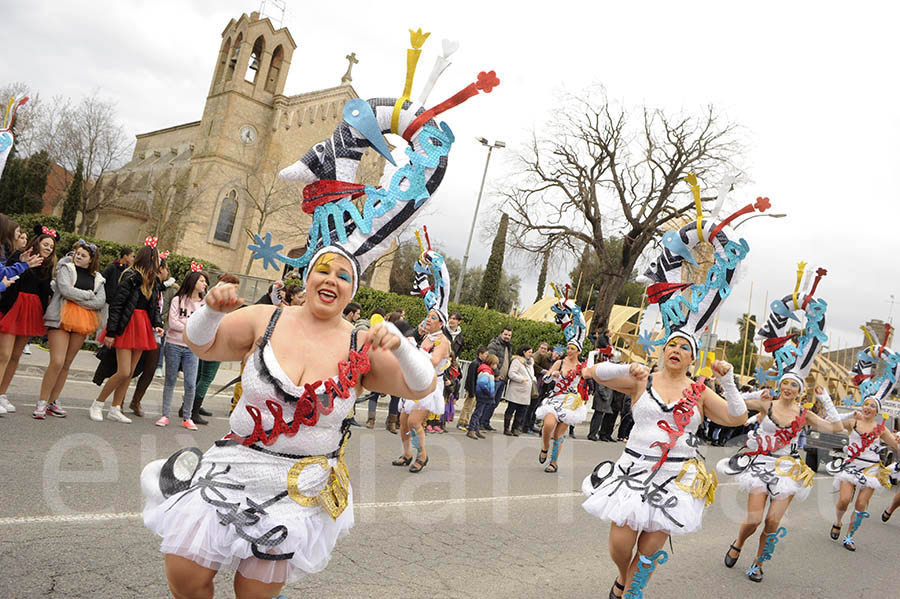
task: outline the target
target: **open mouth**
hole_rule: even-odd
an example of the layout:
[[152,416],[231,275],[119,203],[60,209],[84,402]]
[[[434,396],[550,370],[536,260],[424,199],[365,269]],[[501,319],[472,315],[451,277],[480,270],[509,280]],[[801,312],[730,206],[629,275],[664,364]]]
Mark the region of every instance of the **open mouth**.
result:
[[318,296],[320,300],[327,304],[333,303],[337,299],[337,295],[333,292],[327,289],[323,289],[318,291]]

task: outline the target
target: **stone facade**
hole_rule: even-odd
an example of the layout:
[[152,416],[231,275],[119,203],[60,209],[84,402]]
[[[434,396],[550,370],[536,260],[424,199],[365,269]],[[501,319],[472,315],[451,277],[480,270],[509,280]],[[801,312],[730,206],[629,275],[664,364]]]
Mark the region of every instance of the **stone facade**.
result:
[[[254,13],[230,21],[224,29],[206,104],[200,120],[138,135],[132,161],[101,181],[105,206],[94,225],[97,237],[134,244],[148,234],[159,235],[161,248],[211,261],[225,270],[275,278],[274,271],[265,272],[257,260],[249,268],[248,232],[270,232],[287,249],[304,246],[311,216],[300,211],[301,189],[278,179],[277,172],[299,159],[313,144],[329,137],[341,120],[344,102],[359,96],[348,82],[333,88],[287,96],[282,93],[296,45],[287,28],[274,29],[269,20]],[[384,159],[368,150],[360,166],[357,182],[377,185],[383,172]],[[386,289],[391,264],[387,260],[376,268],[370,284]]]

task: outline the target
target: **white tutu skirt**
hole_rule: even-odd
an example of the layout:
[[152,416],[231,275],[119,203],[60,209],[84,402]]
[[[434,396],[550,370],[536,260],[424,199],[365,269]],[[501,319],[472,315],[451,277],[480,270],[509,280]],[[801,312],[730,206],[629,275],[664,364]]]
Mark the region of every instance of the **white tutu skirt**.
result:
[[399,409],[401,413],[409,414],[416,410],[422,410],[437,414],[443,414],[445,409],[445,404],[442,379],[438,377],[435,390],[427,396],[419,400],[414,400],[401,398],[399,405]]
[[842,482],[847,482],[858,488],[869,488],[877,491],[890,488],[892,483],[898,484],[898,475],[895,463],[886,468],[879,463],[871,463],[855,460],[845,465],[840,465],[840,458],[827,465],[826,471],[834,476],[833,489],[839,491]]
[[[616,462],[603,462],[582,482],[582,490],[587,497],[582,506],[591,515],[640,532],[664,531],[671,535],[680,535],[690,533],[700,529],[704,510],[706,506],[706,491],[702,491],[702,497],[688,489],[703,487],[702,478],[697,476],[697,464],[705,471],[701,461],[693,460],[689,463],[666,461],[650,479],[654,462],[624,453]],[[686,472],[676,484],[676,480],[684,468]]]
[[[318,506],[301,506],[289,496],[299,492],[311,498],[328,483],[330,470],[314,464],[295,474],[296,481],[289,485],[288,474],[296,460],[267,454],[236,445],[222,447],[214,446],[205,453],[195,471],[191,469],[164,469],[165,460],[158,460],[146,465],[140,477],[146,501],[143,513],[144,525],[162,538],[160,549],[163,553],[179,555],[210,569],[237,569],[243,576],[267,583],[293,582],[307,573],[319,572],[327,566],[337,540],[348,533],[354,522],[352,492],[349,488],[348,505],[335,521]],[[181,482],[180,491],[165,498],[163,489],[173,478]],[[331,458],[327,463],[334,468],[338,459]]]
[[555,397],[546,398],[543,402],[535,411],[535,418],[541,420],[548,414],[553,414],[559,422],[562,422],[570,426],[574,426],[580,424],[586,419],[587,413],[587,405],[580,401],[580,406],[575,409],[565,407],[563,399],[566,396],[553,396]]
[[793,496],[795,501],[805,501],[813,488],[813,471],[798,456],[773,456],[765,455],[747,456],[743,454],[737,454],[719,461],[716,466],[717,473],[723,477],[731,477],[745,493],[765,493],[771,498],[775,500]]

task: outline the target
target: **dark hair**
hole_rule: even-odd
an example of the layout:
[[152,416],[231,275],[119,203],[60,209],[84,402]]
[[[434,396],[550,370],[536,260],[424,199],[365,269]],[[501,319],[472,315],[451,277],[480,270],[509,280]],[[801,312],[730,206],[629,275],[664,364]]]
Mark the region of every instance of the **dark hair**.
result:
[[402,319],[402,315],[399,310],[395,310],[388,315],[386,319],[388,322],[395,323]]
[[526,351],[528,351],[532,349],[530,345],[521,345],[516,352],[516,356],[517,355],[524,357]]
[[99,250],[95,245],[93,253],[89,248],[87,242],[83,243],[80,241],[73,246],[73,265],[74,263],[74,252],[79,249],[83,249],[88,253],[91,258],[87,268],[91,275],[96,273],[99,268]]
[[45,239],[50,239],[54,241],[54,248],[49,257],[44,260],[40,267],[36,269],[39,274],[39,278],[44,279],[49,279],[53,272],[56,265],[57,258],[55,252],[57,240],[52,235],[42,233],[33,237],[28,244],[25,251],[30,250],[35,255],[39,254],[39,243]]
[[188,296],[192,294],[197,283],[202,276],[206,281],[208,287],[209,285],[209,276],[204,271],[198,271],[196,272],[190,272],[185,278],[176,293],[175,297]]
[[512,332],[512,330],[509,326],[505,326],[500,333],[508,331]]
[[127,247],[122,247],[119,251],[119,259],[123,258],[128,255],[133,254],[134,252],[133,248]]
[[161,257],[159,261],[159,269],[157,270],[161,270],[163,268],[169,269],[168,268],[167,259]]
[[381,308],[380,307],[374,309],[371,314],[373,316],[377,314],[383,317],[385,317],[385,311]]
[[17,223],[5,214],[0,213],[0,258],[6,260],[13,253],[15,246]]
[[218,276],[217,283],[234,284],[240,284],[240,279],[237,275],[230,273],[223,273]]
[[480,346],[479,346],[476,352],[476,356],[488,351],[488,347],[483,345],[482,345]]
[[458,312],[454,312],[450,313],[449,318],[454,318],[461,322],[463,321],[463,319],[462,315]]
[[153,286],[157,276],[160,262],[158,251],[149,245],[145,245],[137,252],[134,263],[131,269],[139,273],[142,277],[141,291],[148,300],[152,296]]
[[345,307],[343,311],[343,315],[347,315],[353,312],[361,311],[361,306],[358,302],[350,301]]

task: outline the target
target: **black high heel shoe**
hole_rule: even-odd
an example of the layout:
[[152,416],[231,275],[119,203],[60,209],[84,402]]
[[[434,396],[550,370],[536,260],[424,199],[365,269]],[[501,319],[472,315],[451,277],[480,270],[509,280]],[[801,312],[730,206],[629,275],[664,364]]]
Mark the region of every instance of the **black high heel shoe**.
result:
[[[739,558],[741,552],[741,548],[738,548],[731,544],[729,550],[726,552],[724,560],[726,567],[731,568],[735,565]],[[730,554],[731,550],[737,552],[737,556],[731,558]]]
[[609,594],[609,599],[622,599],[622,595],[616,595],[615,592],[616,590],[623,591],[625,590],[625,587],[618,582],[619,581],[615,579],[613,587],[611,587]]
[[840,536],[841,526],[839,525],[832,525],[830,533],[830,538],[833,540],[838,540],[839,536]]

